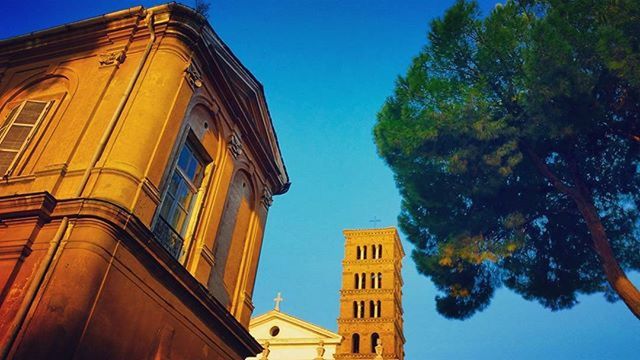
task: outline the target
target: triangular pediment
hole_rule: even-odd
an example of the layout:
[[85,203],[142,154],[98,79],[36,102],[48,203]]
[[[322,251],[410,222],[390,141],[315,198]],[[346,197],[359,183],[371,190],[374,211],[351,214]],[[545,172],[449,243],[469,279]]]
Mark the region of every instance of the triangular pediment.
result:
[[[249,327],[250,333],[260,342],[268,341],[273,344],[280,342],[293,343],[317,343],[321,340],[328,344],[334,343],[337,344],[342,340],[340,335],[324,328],[276,310],[272,310],[251,320]],[[277,328],[277,331],[273,330]]]

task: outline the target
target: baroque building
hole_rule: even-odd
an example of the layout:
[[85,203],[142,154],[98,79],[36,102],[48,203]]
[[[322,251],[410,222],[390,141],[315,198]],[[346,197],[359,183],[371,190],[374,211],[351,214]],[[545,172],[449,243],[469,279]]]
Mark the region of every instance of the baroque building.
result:
[[0,41],[0,358],[29,359],[72,358],[111,359],[243,359],[263,351],[247,330],[253,308],[252,296],[266,219],[273,195],[284,194],[290,186],[261,85],[239,61],[202,16],[187,7],[173,3],[149,8],[137,7]]
[[344,339],[337,350],[335,359],[391,359],[404,360],[404,347],[405,339],[403,334],[402,281],[401,269],[404,252],[396,229],[392,227],[385,228],[350,230],[345,230],[345,253],[343,262],[342,287],[340,294],[340,314],[338,320],[338,332]]

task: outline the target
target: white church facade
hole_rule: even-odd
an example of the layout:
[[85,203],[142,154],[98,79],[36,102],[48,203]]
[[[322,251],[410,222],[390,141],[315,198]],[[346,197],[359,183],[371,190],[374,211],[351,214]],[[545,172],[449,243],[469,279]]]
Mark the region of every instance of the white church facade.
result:
[[278,293],[275,309],[252,319],[249,326],[250,334],[263,346],[264,351],[256,357],[249,358],[246,360],[317,360],[334,359],[335,351],[343,338],[338,334],[280,311],[280,302],[282,298]]

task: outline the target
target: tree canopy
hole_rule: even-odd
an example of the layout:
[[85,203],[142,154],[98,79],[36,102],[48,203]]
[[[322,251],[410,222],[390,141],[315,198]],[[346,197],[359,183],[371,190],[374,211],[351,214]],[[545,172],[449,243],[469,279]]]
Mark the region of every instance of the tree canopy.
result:
[[373,134],[380,154],[393,171],[403,200],[398,224],[415,247],[412,256],[419,272],[432,279],[440,293],[436,298],[437,310],[446,317],[464,319],[487,307],[496,288],[504,285],[528,300],[535,300],[551,310],[567,309],[577,304],[577,294],[603,293],[610,302],[621,298],[636,317],[640,317],[640,293],[627,278],[624,271],[640,270],[640,242],[637,237],[640,199],[640,2],[633,0],[509,0],[482,18],[476,2],[460,0],[431,24],[426,46],[413,61],[406,75],[397,80],[395,91],[380,110]]

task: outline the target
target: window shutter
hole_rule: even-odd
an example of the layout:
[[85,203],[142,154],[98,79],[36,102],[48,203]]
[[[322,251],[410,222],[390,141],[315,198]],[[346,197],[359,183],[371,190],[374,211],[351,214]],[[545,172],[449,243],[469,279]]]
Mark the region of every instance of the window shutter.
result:
[[0,129],[0,175],[7,177],[11,172],[19,156],[33,136],[39,124],[50,106],[51,102],[35,101],[25,101],[19,106],[12,110]]

